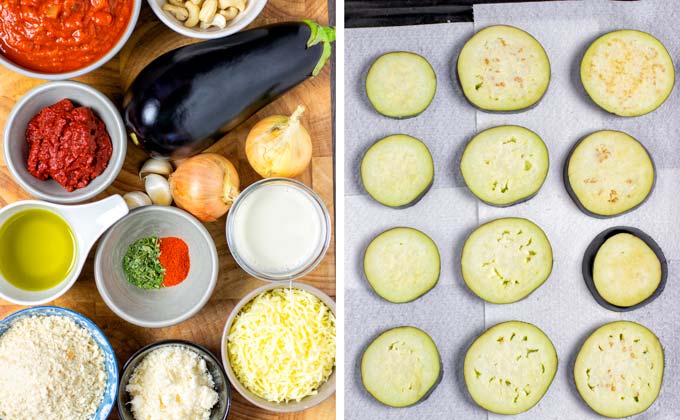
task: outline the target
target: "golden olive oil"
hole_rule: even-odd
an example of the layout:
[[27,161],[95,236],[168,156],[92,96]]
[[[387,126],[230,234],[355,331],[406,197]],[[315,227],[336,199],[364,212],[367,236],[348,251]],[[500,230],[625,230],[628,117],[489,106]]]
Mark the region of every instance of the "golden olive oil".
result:
[[28,209],[20,212],[10,217],[0,228],[0,272],[7,281],[18,288],[29,291],[40,291],[49,289],[57,285],[66,278],[74,267],[76,254],[76,243],[72,230],[65,220],[54,212],[42,209]]

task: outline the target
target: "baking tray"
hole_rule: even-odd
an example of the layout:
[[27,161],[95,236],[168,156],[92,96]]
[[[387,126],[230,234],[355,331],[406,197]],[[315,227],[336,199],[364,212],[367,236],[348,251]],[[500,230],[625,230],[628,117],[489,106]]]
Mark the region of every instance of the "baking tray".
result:
[[[600,35],[614,29],[633,28],[650,32],[663,41],[677,65],[680,61],[680,41],[677,36],[680,2],[669,0],[625,2],[577,1],[473,5],[474,21],[446,18],[450,23],[399,26],[403,20],[395,19],[390,26],[356,28],[362,22],[354,18],[350,2],[347,6],[345,78],[345,415],[346,419],[500,419],[509,417],[486,413],[470,399],[463,380],[462,365],[468,345],[488,327],[513,318],[534,323],[546,332],[557,348],[560,361],[555,381],[538,405],[527,412],[510,418],[544,420],[593,420],[602,418],[583,403],[573,383],[573,362],[582,343],[594,329],[607,322],[623,319],[639,322],[656,332],[665,348],[666,368],[662,391],[654,406],[634,419],[673,420],[680,418],[680,400],[673,392],[680,388],[680,335],[676,334],[680,319],[680,275],[677,269],[680,258],[680,154],[680,89],[677,85],[665,105],[645,116],[630,118],[611,116],[592,103],[581,87],[577,68],[585,48]],[[512,24],[530,32],[544,45],[552,63],[552,79],[547,94],[536,108],[515,114],[493,114],[476,111],[465,100],[455,81],[454,62],[463,44],[477,30],[490,24]],[[633,212],[611,219],[596,219],[583,214],[570,199],[563,185],[562,168],[570,147],[585,135],[600,129],[620,129],[641,141],[649,149],[657,167],[657,186],[646,203]],[[546,283],[523,301],[507,305],[486,304],[467,289],[460,274],[459,259],[464,240],[478,225],[498,217],[527,217],[544,229],[554,248],[554,269]],[[476,132],[501,124],[518,124],[536,131],[549,147],[551,168],[544,186],[531,201],[507,208],[496,208],[481,203],[465,187],[458,166],[463,147]],[[669,276],[664,293],[645,307],[621,314],[601,307],[590,294],[581,273],[582,256],[591,240],[605,229],[621,225],[639,228],[654,238],[667,256]],[[409,408],[395,409],[381,405],[362,388],[359,367],[362,351],[379,332],[401,325],[418,326],[432,335],[442,355],[444,374],[442,382],[426,401]],[[399,305],[386,302],[374,294],[363,277],[361,260],[364,248],[377,233],[395,226],[413,226],[431,236],[439,247],[442,258],[442,274],[436,287],[417,301]],[[381,137],[400,132],[425,140],[435,159],[435,185],[416,206],[396,211],[379,205],[367,196],[358,177],[360,157],[369,145]],[[414,118],[399,121],[377,115],[365,97],[363,82],[369,66],[382,53],[397,50],[413,51],[429,59],[439,79],[435,100],[424,113]],[[370,23],[381,25],[382,17]]]

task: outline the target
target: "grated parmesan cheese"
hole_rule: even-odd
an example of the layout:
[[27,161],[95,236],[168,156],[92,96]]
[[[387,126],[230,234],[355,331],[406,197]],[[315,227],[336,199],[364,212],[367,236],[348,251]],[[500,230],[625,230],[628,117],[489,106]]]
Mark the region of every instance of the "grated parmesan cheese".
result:
[[253,393],[269,401],[278,402],[298,401],[307,396],[316,394],[318,389],[330,376],[335,365],[336,338],[335,317],[327,306],[319,298],[301,289],[281,288],[264,292],[245,305],[234,321],[227,337],[227,350],[231,367],[240,383]]
[[44,419],[55,420],[86,420],[92,418],[103,399],[107,377],[105,371],[103,353],[88,331],[81,327],[69,318],[58,316],[36,316],[20,319],[0,337],[0,418],[4,420]]
[[195,352],[180,346],[170,346],[159,348],[148,353],[135,369],[125,389],[131,395],[131,410],[136,420],[209,420],[212,407],[216,404],[219,398],[214,389],[213,379],[207,368],[205,360]]

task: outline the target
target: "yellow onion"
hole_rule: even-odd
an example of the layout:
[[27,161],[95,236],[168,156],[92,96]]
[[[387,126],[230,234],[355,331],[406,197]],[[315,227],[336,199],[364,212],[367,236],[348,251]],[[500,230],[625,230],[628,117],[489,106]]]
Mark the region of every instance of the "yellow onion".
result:
[[312,143],[309,135],[298,119],[305,110],[304,106],[300,105],[290,117],[278,115],[268,117],[255,124],[248,134],[245,146],[247,159],[255,171],[264,178],[277,177],[295,177],[302,173],[309,165],[312,155]]
[[239,176],[233,164],[226,157],[213,153],[203,153],[184,160],[170,176],[170,187],[173,198],[177,206],[186,210],[202,221],[209,222],[217,219],[226,213],[239,193]]

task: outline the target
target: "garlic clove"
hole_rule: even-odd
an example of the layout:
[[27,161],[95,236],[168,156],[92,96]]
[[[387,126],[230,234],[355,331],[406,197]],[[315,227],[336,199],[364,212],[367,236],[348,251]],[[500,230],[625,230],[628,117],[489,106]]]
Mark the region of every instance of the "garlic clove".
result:
[[150,205],[153,203],[146,193],[139,191],[132,191],[134,192],[129,192],[123,195],[123,197],[127,204],[129,209]]
[[172,197],[169,182],[165,177],[157,174],[149,174],[144,179],[146,192],[154,205],[170,205],[172,202]]
[[173,171],[172,165],[169,161],[160,159],[152,158],[145,161],[139,173],[140,179],[145,179],[147,175],[154,174],[158,174],[166,177],[170,175]]

